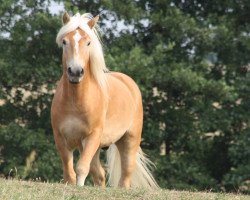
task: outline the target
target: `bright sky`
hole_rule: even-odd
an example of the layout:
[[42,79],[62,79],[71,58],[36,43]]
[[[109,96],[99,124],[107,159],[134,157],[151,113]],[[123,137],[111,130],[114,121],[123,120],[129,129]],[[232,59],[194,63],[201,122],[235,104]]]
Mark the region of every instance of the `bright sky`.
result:
[[[50,7],[49,5],[49,10],[51,14],[60,14],[58,13],[65,11],[63,2],[60,2],[60,3],[52,1]],[[118,36],[120,31],[124,30],[128,30],[132,31],[133,30],[133,26],[131,25],[127,26],[124,24],[124,20],[119,20],[121,21],[117,21],[117,30],[113,30],[113,33],[117,36]],[[105,23],[105,27],[108,28],[112,28],[112,23],[108,20],[104,20],[103,23]]]
[[50,6],[49,9],[50,13],[53,14],[58,14],[60,12],[64,11],[64,4],[61,2],[59,3],[52,1]]

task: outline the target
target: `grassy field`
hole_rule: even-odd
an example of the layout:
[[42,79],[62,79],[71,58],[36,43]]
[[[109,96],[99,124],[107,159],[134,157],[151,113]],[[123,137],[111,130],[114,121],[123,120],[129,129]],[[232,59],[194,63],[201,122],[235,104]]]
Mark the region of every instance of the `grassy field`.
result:
[[250,200],[250,196],[238,195],[232,194],[216,193],[194,192],[179,191],[161,190],[154,191],[136,190],[128,190],[108,188],[104,189],[95,187],[85,187],[81,188],[76,186],[71,186],[57,183],[55,184],[50,183],[30,182],[14,180],[10,180],[0,179],[0,200],[66,200],[94,199],[99,200],[105,199],[114,200],[118,200],[122,199],[131,200],[137,199],[138,200],[156,200],[160,199],[169,200],[231,200]]

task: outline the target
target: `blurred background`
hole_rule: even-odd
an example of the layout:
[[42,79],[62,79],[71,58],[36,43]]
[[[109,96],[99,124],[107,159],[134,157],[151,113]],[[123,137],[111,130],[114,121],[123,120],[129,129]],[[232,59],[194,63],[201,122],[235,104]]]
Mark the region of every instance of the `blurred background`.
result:
[[131,76],[138,84],[142,92],[144,107],[144,123],[142,147],[156,165],[154,174],[160,187],[181,190],[202,190],[239,192],[250,193],[250,11],[250,0],[201,1],[175,0],[81,0],[62,1],[52,0],[6,0],[0,2],[0,176],[55,182],[61,181],[62,177],[61,162],[55,148],[50,121],[50,108],[55,86],[62,73],[61,55],[63,51],[58,48],[55,42],[56,35],[61,26],[61,16],[65,9],[71,14],[89,12],[95,15],[100,14],[99,24],[101,28],[106,62],[110,70],[123,72]]

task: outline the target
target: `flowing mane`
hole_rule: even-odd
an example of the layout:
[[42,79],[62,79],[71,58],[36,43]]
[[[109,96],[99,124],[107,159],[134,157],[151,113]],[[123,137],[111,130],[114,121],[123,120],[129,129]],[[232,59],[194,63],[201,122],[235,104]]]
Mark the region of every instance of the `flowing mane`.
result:
[[90,60],[90,67],[91,73],[101,88],[103,90],[106,86],[106,77],[104,72],[108,70],[106,66],[104,58],[102,45],[100,39],[99,32],[99,28],[100,27],[96,26],[91,29],[87,24],[89,20],[93,18],[93,17],[90,13],[86,13],[82,15],[78,13],[71,17],[69,22],[62,27],[59,31],[56,38],[56,42],[60,48],[62,45],[62,40],[64,36],[73,31],[79,28],[86,32],[90,38],[91,39]]

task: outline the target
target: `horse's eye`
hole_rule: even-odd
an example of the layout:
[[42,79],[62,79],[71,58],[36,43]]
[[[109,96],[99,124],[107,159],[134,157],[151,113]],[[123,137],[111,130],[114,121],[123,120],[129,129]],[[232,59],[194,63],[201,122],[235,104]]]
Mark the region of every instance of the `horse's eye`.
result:
[[66,45],[66,40],[63,39],[62,43],[64,44],[62,45]]
[[87,44],[87,46],[89,46],[91,42],[89,41]]

